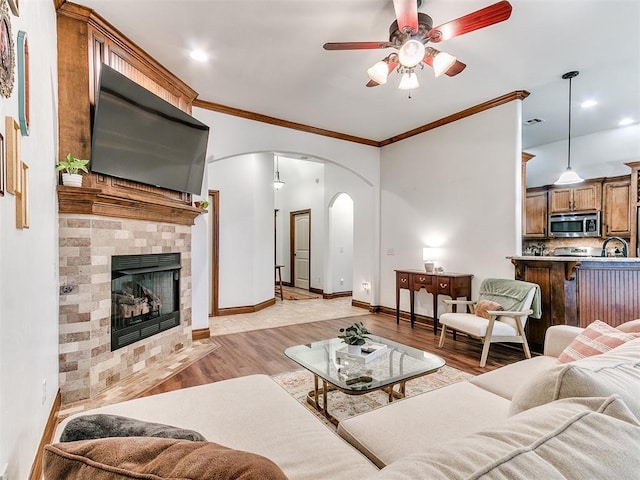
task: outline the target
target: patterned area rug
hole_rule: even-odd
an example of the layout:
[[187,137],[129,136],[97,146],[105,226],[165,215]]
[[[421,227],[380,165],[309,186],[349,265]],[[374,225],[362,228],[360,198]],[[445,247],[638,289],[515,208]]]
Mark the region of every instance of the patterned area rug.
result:
[[[343,420],[388,404],[388,396],[385,392],[377,391],[362,395],[348,395],[338,391],[330,391],[328,395],[328,411],[339,421]],[[306,400],[307,393],[313,389],[313,374],[303,368],[294,371],[273,375],[272,378],[278,383],[291,395],[308,408],[329,426],[335,428],[331,423]],[[472,375],[445,365],[438,372],[408,381],[406,385],[406,398],[447,385],[469,379]],[[404,401],[400,399],[393,402]]]

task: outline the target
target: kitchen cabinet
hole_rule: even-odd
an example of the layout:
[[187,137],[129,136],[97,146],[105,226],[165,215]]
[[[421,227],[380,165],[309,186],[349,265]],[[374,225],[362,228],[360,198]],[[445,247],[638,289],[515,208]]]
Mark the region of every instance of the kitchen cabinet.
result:
[[547,202],[548,194],[546,188],[542,190],[536,189],[529,189],[526,194],[525,206],[524,230],[523,235],[526,238],[547,238],[547,229],[548,209]]
[[628,238],[631,236],[632,218],[630,204],[631,182],[630,176],[608,179],[604,182],[603,189],[603,236],[619,236]]
[[585,182],[577,186],[571,187],[552,187],[549,191],[549,213],[561,213],[587,211],[595,211],[601,209],[602,195],[602,184],[600,180],[593,182]]

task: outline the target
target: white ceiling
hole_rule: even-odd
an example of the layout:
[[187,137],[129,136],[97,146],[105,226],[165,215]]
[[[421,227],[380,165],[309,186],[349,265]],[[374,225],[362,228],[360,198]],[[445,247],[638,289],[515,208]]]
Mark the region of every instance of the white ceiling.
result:
[[[367,69],[391,50],[324,51],[324,42],[388,40],[388,28],[395,17],[391,0],[80,0],[76,2],[93,9],[199,93],[201,99],[278,118],[378,141],[383,140],[515,90],[527,90],[532,94],[523,102],[523,120],[538,117],[546,121],[535,126],[523,126],[523,148],[532,147],[567,138],[568,84],[560,75],[573,69],[581,72],[573,81],[573,137],[616,127],[619,118],[631,116],[640,121],[640,0],[511,0],[514,9],[508,21],[440,43],[437,48],[457,56],[467,67],[459,76],[435,78],[428,67],[417,74],[421,85],[408,99],[407,93],[396,88],[400,76],[393,74],[386,85],[366,89]],[[419,10],[430,15],[436,26],[491,4],[498,0],[425,0]],[[210,56],[209,63],[197,63],[188,56],[190,48],[204,49]],[[594,98],[601,103],[587,112],[577,106],[586,98]]]

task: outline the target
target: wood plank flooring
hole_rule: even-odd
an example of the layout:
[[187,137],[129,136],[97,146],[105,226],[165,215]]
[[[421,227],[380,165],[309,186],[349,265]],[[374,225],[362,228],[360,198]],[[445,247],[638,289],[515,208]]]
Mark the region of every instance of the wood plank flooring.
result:
[[145,396],[213,382],[253,374],[274,374],[301,368],[298,364],[288,359],[283,352],[287,347],[336,336],[339,328],[348,326],[357,321],[362,321],[372,333],[442,356],[450,366],[474,374],[480,374],[523,359],[524,355],[521,348],[513,348],[495,344],[491,346],[486,367],[480,369],[479,364],[482,346],[479,341],[459,334],[455,342],[449,333],[443,349],[438,348],[439,335],[434,335],[431,327],[417,325],[412,329],[409,322],[401,320],[400,325],[396,324],[395,317],[382,314],[370,314],[368,315],[351,317],[212,337],[220,347],[180,372],[144,392],[141,396]]

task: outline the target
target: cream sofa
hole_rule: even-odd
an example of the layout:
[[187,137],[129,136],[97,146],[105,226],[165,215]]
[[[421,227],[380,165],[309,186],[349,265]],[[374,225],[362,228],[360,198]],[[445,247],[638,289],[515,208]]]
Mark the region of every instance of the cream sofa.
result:
[[[583,391],[569,383],[566,364],[559,364],[557,356],[582,329],[556,325],[548,330],[544,355],[521,361],[463,382],[451,385],[388,405],[341,422],[337,435],[267,376],[253,375],[138,399],[85,412],[114,414],[196,430],[209,441],[262,455],[275,462],[290,479],[334,479],[373,478],[377,479],[536,478],[573,478],[584,480],[594,478],[639,479],[640,473],[640,339],[629,342],[605,354],[575,362],[575,382],[584,387]],[[58,426],[55,437],[59,438],[68,418]],[[610,374],[604,383],[598,378],[604,370]]]

